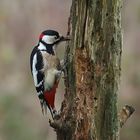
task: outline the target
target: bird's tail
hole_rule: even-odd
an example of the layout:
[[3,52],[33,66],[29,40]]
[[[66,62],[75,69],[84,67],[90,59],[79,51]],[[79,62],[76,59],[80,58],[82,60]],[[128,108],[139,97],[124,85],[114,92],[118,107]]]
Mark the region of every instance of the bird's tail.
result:
[[52,117],[54,120],[54,111],[51,107],[47,102],[48,101],[43,100],[45,101],[41,102],[40,101],[42,113],[43,115],[47,114],[47,107],[49,109]]
[[47,106],[45,101],[43,99],[42,103],[40,100],[40,102],[42,113],[43,115],[47,114]]

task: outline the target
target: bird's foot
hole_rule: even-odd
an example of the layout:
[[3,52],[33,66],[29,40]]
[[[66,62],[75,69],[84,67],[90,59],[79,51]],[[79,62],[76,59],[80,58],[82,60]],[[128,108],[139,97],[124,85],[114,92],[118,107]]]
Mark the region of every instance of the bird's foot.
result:
[[53,111],[53,117],[56,121],[57,120],[60,118],[60,112],[58,110],[57,112],[55,108]]

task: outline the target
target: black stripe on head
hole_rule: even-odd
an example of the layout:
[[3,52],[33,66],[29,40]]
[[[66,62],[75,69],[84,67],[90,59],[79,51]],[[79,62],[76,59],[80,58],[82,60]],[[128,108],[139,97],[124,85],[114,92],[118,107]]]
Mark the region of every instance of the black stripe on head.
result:
[[41,33],[45,35],[56,36],[58,39],[60,37],[58,32],[54,30],[46,30]]

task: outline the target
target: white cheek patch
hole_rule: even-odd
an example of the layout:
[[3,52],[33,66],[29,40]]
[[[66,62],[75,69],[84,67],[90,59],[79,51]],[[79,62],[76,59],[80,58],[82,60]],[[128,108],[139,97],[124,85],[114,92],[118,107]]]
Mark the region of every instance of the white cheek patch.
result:
[[56,41],[55,38],[57,36],[53,36],[45,35],[42,37],[42,41],[43,41],[48,44],[52,44]]

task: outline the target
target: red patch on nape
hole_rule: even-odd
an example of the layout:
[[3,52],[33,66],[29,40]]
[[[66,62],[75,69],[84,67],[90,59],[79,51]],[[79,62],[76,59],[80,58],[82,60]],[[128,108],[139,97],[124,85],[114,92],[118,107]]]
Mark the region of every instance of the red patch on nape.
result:
[[54,105],[55,100],[56,88],[58,87],[58,83],[56,83],[53,88],[49,91],[45,91],[44,96],[44,97],[47,102],[51,107],[53,110],[55,106]]
[[42,39],[44,35],[45,34],[41,34],[39,37],[39,39]]

